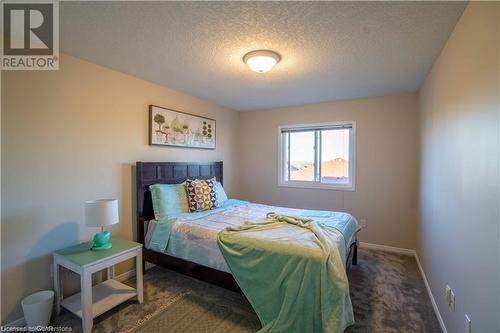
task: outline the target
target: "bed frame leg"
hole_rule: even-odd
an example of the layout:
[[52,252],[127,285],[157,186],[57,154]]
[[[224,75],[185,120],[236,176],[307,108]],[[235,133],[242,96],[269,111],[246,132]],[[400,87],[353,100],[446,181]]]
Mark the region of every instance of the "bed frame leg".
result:
[[[147,270],[146,272],[146,263],[144,251],[143,251],[142,260],[142,267],[143,275],[146,274]],[[144,246],[143,249],[144,250]]]
[[357,246],[358,248],[357,242],[353,244],[353,252],[352,263],[353,265],[357,265]]

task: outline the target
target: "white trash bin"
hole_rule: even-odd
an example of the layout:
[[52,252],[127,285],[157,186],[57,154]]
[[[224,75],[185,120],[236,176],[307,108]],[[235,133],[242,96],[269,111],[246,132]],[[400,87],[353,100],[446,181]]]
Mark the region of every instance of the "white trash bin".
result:
[[54,298],[54,291],[50,290],[43,290],[30,295],[24,298],[21,302],[22,307],[27,327],[42,326],[46,326],[49,324],[51,316]]

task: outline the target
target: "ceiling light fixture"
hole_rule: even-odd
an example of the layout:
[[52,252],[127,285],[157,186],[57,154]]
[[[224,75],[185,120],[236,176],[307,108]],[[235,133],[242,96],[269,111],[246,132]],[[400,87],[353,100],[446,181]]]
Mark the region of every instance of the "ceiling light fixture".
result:
[[259,73],[264,73],[269,71],[281,60],[281,56],[277,53],[273,51],[267,50],[255,50],[257,51],[252,51],[244,55],[243,60],[250,68],[253,71]]

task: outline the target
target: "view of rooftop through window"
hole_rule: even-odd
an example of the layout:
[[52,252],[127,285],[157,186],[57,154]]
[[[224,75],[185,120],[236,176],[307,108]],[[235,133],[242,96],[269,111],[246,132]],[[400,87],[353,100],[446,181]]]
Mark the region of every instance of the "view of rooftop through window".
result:
[[350,128],[337,128],[335,129],[325,129],[317,130],[313,129],[304,131],[290,132],[289,135],[288,149],[289,173],[287,179],[290,181],[318,181],[322,183],[349,183],[349,156]]

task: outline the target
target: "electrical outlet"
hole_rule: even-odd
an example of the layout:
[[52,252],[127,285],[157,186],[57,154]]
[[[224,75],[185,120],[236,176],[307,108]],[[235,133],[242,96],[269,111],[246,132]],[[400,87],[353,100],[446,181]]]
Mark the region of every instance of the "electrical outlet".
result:
[[472,332],[471,321],[471,320],[467,314],[465,314],[465,333],[470,333]]
[[452,290],[450,286],[448,285],[446,285],[445,293],[446,297],[446,301],[448,305],[449,307],[450,305],[450,300],[451,290]]
[[367,223],[366,219],[362,218],[363,219],[360,219],[359,223],[362,228],[365,228],[366,226],[366,221]]
[[453,312],[455,312],[455,295],[452,289],[450,292],[450,300],[449,305]]
[[454,313],[455,309],[455,295],[453,291],[449,285],[446,285],[445,293],[446,297],[446,301],[448,305],[452,310]]

